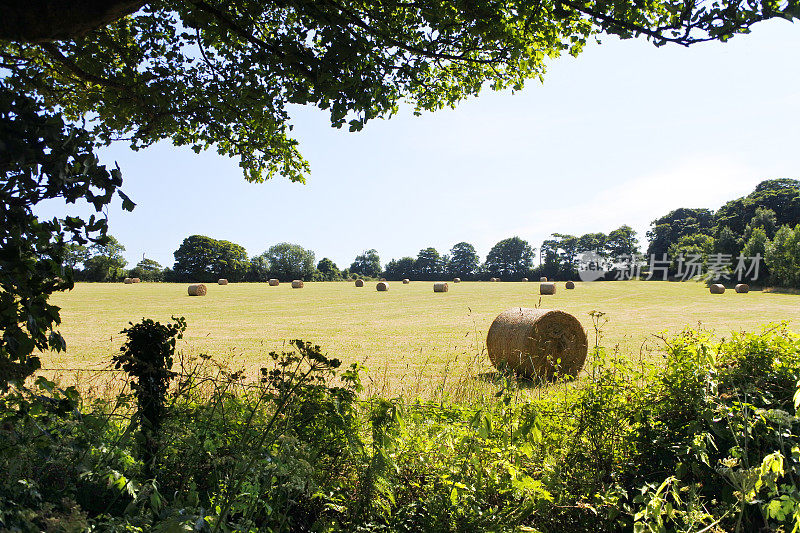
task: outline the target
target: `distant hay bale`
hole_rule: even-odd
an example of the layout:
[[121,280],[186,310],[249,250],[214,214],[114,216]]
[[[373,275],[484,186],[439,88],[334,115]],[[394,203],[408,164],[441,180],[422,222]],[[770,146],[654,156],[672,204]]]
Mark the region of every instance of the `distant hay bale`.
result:
[[565,288],[568,289],[574,289],[575,287],[575,283],[572,281],[567,281],[565,284]]
[[548,278],[546,277],[540,277],[540,282],[545,283],[543,282],[548,282]]
[[380,281],[382,282],[377,283],[376,288],[377,291],[388,291],[388,284],[384,281]]
[[291,284],[292,288],[303,288],[304,286],[304,282],[301,280],[293,280]]
[[358,287],[363,287],[364,285],[364,280],[362,279],[359,279],[355,280],[355,286]]
[[435,293],[436,292],[448,292],[449,287],[447,282],[435,282],[433,288]]
[[556,292],[556,288],[555,283],[549,282],[540,283],[540,295],[554,295]]
[[501,279],[494,277],[492,277],[488,280],[491,282],[499,282],[500,280]]
[[383,277],[378,280],[381,282],[385,282],[386,280],[386,278],[383,278]]
[[229,283],[227,279],[221,278],[219,279],[218,280],[218,284],[221,285],[226,285]]
[[139,283],[141,282],[140,278],[136,277],[138,278],[129,278],[131,279],[131,283]]
[[272,278],[274,279],[269,279],[268,282],[269,286],[277,286],[279,285],[279,281],[280,280]]
[[527,282],[530,280],[526,277],[524,277],[520,280],[523,282]]
[[724,285],[720,284],[713,284],[709,286],[709,290],[711,294],[722,294],[726,291]]
[[457,277],[453,279],[453,283],[460,283],[461,281],[461,279]]
[[411,281],[407,278],[406,278],[402,280],[402,283],[405,284],[409,284],[410,282]]
[[751,290],[748,284],[742,284],[744,283],[740,284],[735,285],[735,292],[738,293],[747,293]]
[[524,377],[550,379],[556,375],[565,375],[574,376],[579,373],[586,359],[588,346],[586,333],[577,318],[566,312],[555,310],[523,308],[516,307],[507,310],[496,317],[488,331],[486,345],[491,363],[499,369],[509,369]]
[[188,294],[191,296],[205,296],[207,292],[207,287],[203,284],[193,284],[188,287]]
[[132,278],[124,278],[124,284],[129,284],[133,283]]

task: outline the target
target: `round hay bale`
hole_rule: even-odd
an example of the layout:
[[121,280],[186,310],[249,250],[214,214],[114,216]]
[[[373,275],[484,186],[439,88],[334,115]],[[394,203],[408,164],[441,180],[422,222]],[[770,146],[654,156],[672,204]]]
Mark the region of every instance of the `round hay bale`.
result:
[[376,288],[377,291],[388,291],[388,284],[384,281],[380,281],[382,282],[377,283]]
[[131,283],[139,283],[141,282],[140,278],[136,277],[138,278],[131,278]]
[[406,278],[402,280],[402,283],[405,284],[409,284],[410,282],[410,280]]
[[460,283],[461,281],[461,279],[457,277],[453,279],[453,283]]
[[523,282],[527,282],[530,280],[526,277],[524,277],[520,280]]
[[129,284],[133,283],[132,278],[124,278],[124,284]]
[[556,292],[556,288],[555,283],[549,282],[540,283],[540,295],[554,295]]
[[572,281],[567,281],[565,284],[565,288],[568,289],[574,289],[575,287],[575,283]]
[[385,282],[386,280],[386,279],[382,277],[382,278],[379,279],[380,282]]
[[274,279],[269,279],[268,282],[269,286],[277,286],[279,285],[279,281],[280,280],[272,278]]
[[304,282],[301,280],[293,280],[291,284],[292,288],[303,288],[304,286]]
[[364,285],[364,280],[362,279],[359,279],[355,280],[355,286],[358,287],[363,287]]
[[189,296],[205,296],[207,292],[207,287],[203,284],[193,284],[188,287],[188,292]]
[[492,277],[488,280],[491,282],[499,282],[500,280],[501,279],[494,277]]
[[548,278],[546,277],[540,277],[540,282],[545,283],[543,282],[548,282]]
[[583,366],[587,355],[588,346],[586,333],[577,318],[566,312],[555,310],[523,308],[516,307],[507,310],[497,316],[490,327],[487,336],[487,350],[492,364],[499,369],[509,369],[525,377],[550,379],[556,375],[577,375]]
[[227,279],[221,278],[219,279],[218,280],[218,284],[221,285],[226,285],[229,283]]
[[720,284],[713,284],[709,286],[709,290],[711,294],[722,294],[726,291],[724,285]]
[[751,290],[748,284],[742,284],[744,283],[735,285],[735,292],[738,293],[747,293]]
[[447,282],[435,282],[433,288],[435,293],[436,292],[448,292],[449,287]]

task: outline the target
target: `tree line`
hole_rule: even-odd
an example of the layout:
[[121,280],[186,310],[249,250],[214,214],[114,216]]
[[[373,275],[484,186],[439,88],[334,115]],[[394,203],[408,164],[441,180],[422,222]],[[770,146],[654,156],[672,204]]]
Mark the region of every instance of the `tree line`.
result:
[[537,249],[518,236],[503,239],[493,246],[483,262],[472,244],[460,241],[444,254],[433,247],[422,248],[415,257],[406,256],[383,263],[376,249],[369,249],[356,256],[350,265],[342,268],[326,256],[317,262],[314,251],[292,243],[278,243],[259,255],[249,257],[244,247],[232,242],[199,235],[188,236],[174,253],[175,261],[172,267],[164,268],[154,260],[144,258],[129,270],[123,256],[124,246],[111,236],[106,242],[71,246],[65,263],[78,281],[117,281],[127,277],[137,277],[144,281],[213,282],[222,277],[232,281],[266,281],[271,278],[282,280],[331,281],[364,278],[438,280],[458,277],[465,280],[483,280],[495,277],[510,281],[543,276],[556,280],[577,279],[582,252],[590,251],[610,266],[605,279],[619,278],[619,259],[639,260],[642,274],[647,275],[649,258],[669,261],[669,276],[681,275],[679,261],[694,257],[700,266],[707,266],[714,257],[725,259],[732,266],[740,256],[763,258],[759,271],[751,274],[757,283],[791,287],[800,285],[800,181],[788,178],[761,182],[751,194],[727,202],[717,212],[704,208],[678,208],[654,220],[647,234],[648,248],[643,256],[634,229],[626,224],[607,233],[597,232],[577,236],[555,232]]

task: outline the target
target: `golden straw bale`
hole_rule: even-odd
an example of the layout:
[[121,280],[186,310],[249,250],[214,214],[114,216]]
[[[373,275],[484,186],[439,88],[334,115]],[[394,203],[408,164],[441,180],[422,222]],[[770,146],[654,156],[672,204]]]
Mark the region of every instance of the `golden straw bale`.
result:
[[188,294],[191,296],[205,296],[207,292],[207,287],[203,284],[193,284],[188,287]]
[[523,308],[515,307],[505,311],[496,318],[490,327],[487,336],[487,350],[492,364],[499,369],[509,369],[524,377],[550,379],[556,375],[577,375],[583,366],[587,355],[588,346],[586,333],[578,320],[571,314],[557,310]]

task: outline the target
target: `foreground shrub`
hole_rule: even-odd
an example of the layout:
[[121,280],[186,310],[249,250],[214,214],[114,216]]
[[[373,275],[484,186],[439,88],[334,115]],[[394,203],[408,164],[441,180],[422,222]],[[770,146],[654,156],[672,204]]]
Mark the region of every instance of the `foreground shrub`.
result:
[[[800,492],[798,486],[800,447],[795,399],[800,375],[800,339],[785,326],[771,326],[759,333],[741,333],[719,342],[703,331],[689,330],[664,340],[661,360],[643,363],[595,345],[585,377],[575,382],[557,382],[539,390],[511,379],[500,380],[496,397],[481,404],[357,398],[362,390],[358,365],[343,370],[340,363],[309,343],[293,341],[291,351],[270,354],[272,362],[256,383],[205,358],[179,362],[174,383],[165,397],[151,469],[138,452],[135,412],[141,408],[140,387],[110,400],[90,400],[41,378],[28,389],[14,388],[0,398],[0,472],[0,529],[24,531],[442,531],[625,531],[741,531],[800,530]],[[594,314],[599,339],[602,314]]]

